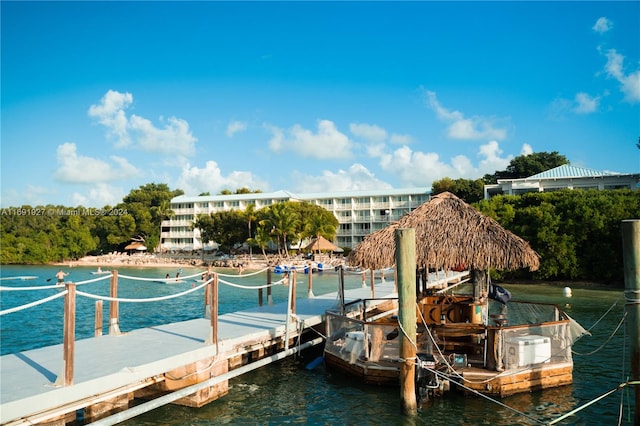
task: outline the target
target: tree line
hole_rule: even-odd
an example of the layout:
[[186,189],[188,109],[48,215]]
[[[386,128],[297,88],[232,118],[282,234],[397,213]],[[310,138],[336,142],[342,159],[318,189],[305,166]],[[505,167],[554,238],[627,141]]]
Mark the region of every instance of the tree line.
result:
[[623,265],[621,223],[624,219],[640,219],[640,192],[627,189],[602,191],[594,190],[567,190],[551,192],[533,192],[520,195],[499,195],[475,204],[479,211],[496,220],[504,227],[529,242],[531,246],[541,257],[539,271],[493,272],[499,278],[515,278],[550,280],[580,280],[605,283],[623,283]]

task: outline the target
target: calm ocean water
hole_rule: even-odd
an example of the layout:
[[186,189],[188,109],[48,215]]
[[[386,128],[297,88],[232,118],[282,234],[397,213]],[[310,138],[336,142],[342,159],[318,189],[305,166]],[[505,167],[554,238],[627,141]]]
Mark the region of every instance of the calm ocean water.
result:
[[[199,409],[169,405],[127,421],[125,425],[204,425],[215,424],[248,425],[303,424],[331,425],[336,424],[359,425],[496,425],[537,424],[528,418],[480,397],[466,397],[455,393],[427,402],[416,417],[401,416],[398,388],[380,388],[361,385],[350,379],[330,374],[322,365],[310,371],[303,368],[315,355],[307,354],[306,359],[291,358],[246,374],[231,381],[228,395]],[[508,397],[499,401],[541,422],[547,422],[597,397],[626,380],[630,368],[623,325],[604,347],[591,355],[574,355],[574,383],[570,386]],[[574,344],[574,352],[585,354],[595,351],[609,339],[625,312],[622,291],[574,287],[572,298],[565,298],[561,287],[546,285],[505,285],[516,299],[555,303],[594,334]],[[4,354],[62,343],[62,300],[57,299],[38,307],[0,317],[0,352]],[[120,326],[122,331],[148,326],[185,320],[203,316],[202,291],[178,299],[144,304],[120,303]],[[618,425],[621,403],[624,409],[621,424],[632,424],[632,390],[615,393],[559,424],[586,425]],[[191,287],[193,282],[171,285],[121,279],[119,283],[120,298],[149,298],[181,292]],[[22,281],[2,280],[2,286],[43,286],[55,282],[54,275],[58,268],[47,266],[3,266],[0,270],[1,277],[38,276],[35,280]],[[220,285],[221,314],[257,305],[257,292]],[[52,295],[57,290],[38,290],[25,292],[0,292],[0,309],[7,309]],[[77,339],[91,337],[93,332],[94,300],[79,297],[78,302]],[[167,274],[175,275],[177,268],[157,268],[151,269],[119,268],[120,275],[163,278]],[[319,294],[337,291],[337,274],[326,273],[314,276],[314,294]],[[91,267],[64,268],[70,273],[68,279],[76,282],[96,278]],[[108,279],[81,287],[84,292],[109,295]],[[252,278],[225,280],[244,285],[258,285],[266,283],[266,273]],[[275,303],[286,300],[286,288],[279,286],[273,292]],[[307,297],[306,277],[299,276],[298,297]],[[346,276],[346,287],[352,288],[361,284],[359,276]],[[196,271],[185,267],[182,275],[188,275]],[[610,312],[598,322],[611,307]]]

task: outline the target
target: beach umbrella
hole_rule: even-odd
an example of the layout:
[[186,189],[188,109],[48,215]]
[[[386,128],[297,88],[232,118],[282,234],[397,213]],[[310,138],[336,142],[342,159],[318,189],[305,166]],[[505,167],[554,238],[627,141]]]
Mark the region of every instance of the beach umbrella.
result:
[[385,228],[369,235],[349,254],[347,262],[350,266],[374,269],[383,269],[395,265],[395,230],[399,228],[414,228],[416,236],[416,263],[418,267],[451,270],[461,267],[468,269],[486,270],[491,267],[501,270],[528,268],[533,271],[539,268],[539,256],[526,241],[501,226],[498,222],[483,214],[451,193],[447,192],[433,196],[430,200]]

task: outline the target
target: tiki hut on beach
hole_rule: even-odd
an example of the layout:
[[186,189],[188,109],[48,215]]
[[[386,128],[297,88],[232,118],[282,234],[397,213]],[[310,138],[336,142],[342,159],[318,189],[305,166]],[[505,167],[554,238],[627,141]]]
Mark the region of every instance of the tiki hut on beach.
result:
[[304,248],[305,250],[314,251],[330,251],[334,252],[343,250],[341,249],[330,241],[325,238],[321,236],[317,236],[319,237],[315,238],[308,244]]
[[432,197],[430,201],[425,203],[387,227],[369,235],[350,253],[347,262],[350,266],[376,270],[390,267],[395,264],[395,230],[399,228],[414,228],[416,237],[416,264],[418,268],[431,268],[449,270],[461,268],[485,271],[489,268],[508,270],[527,268],[537,270],[539,266],[539,256],[526,241],[505,229],[496,221],[486,216],[451,193],[445,192]]

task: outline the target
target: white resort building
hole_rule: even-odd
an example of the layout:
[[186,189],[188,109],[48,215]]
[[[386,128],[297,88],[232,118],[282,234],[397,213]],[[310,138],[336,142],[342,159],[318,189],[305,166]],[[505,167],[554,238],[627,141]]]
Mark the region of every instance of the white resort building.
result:
[[[285,191],[275,192],[204,196],[180,196],[171,200],[171,208],[174,213],[173,218],[162,222],[160,243],[162,251],[192,250],[211,249],[211,245],[203,247],[199,231],[191,227],[199,215],[232,210],[244,211],[249,205],[254,205],[256,210],[282,201],[305,201],[322,207],[333,213],[339,222],[336,238],[333,242],[340,247],[353,248],[369,234],[385,227],[429,200],[431,192],[431,188],[409,188],[380,190],[298,194]],[[625,174],[599,171],[572,166],[567,164],[535,175],[527,178],[498,180],[498,184],[484,186],[484,198],[489,199],[492,195],[503,194],[519,195],[528,192],[544,192],[565,189],[596,189],[603,190],[628,188],[634,190],[639,190],[640,174]]]
[[595,170],[566,164],[526,178],[510,179],[498,179],[498,184],[484,185],[484,199],[488,199],[495,195],[503,194],[508,195],[518,195],[530,192],[546,192],[564,189],[595,189],[600,190],[623,189],[639,190],[640,173],[627,174]]
[[250,205],[254,205],[256,210],[282,201],[305,201],[322,207],[333,213],[339,222],[335,244],[344,248],[353,248],[367,235],[384,227],[408,213],[430,199],[430,188],[411,188],[363,191],[297,194],[285,191],[274,192],[205,196],[180,196],[171,200],[171,208],[174,213],[173,218],[162,222],[160,241],[162,250],[192,250],[209,249],[203,246],[199,231],[192,229],[192,225],[199,215],[231,210],[243,211]]

